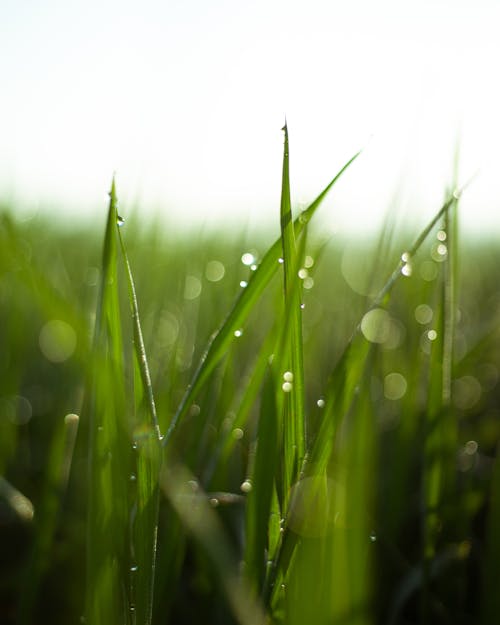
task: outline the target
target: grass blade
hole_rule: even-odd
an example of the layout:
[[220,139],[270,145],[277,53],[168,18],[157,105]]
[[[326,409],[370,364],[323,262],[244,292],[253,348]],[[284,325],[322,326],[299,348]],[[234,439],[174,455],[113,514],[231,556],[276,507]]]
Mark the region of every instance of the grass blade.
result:
[[122,338],[119,305],[117,263],[117,206],[115,184],[113,179],[104,243],[102,266],[102,278],[96,319],[92,365],[87,404],[89,420],[89,457],[87,542],[86,620],[93,625],[102,625],[114,622],[128,622],[128,564],[129,557],[128,535],[129,523],[128,494],[128,482],[130,458],[130,444],[125,419],[124,366],[122,352]]
[[152,617],[157,541],[159,504],[159,477],[163,455],[161,451],[161,438],[151,380],[142,331],[135,286],[130,264],[120,229],[118,229],[118,236],[124,261],[128,286],[129,302],[132,316],[134,339],[135,371],[139,370],[139,380],[135,383],[136,395],[136,411],[139,421],[136,426],[136,432],[140,433],[135,442],[137,458],[136,473],[136,506],[132,532],[134,561],[130,569],[131,581],[131,591],[135,618],[138,623],[150,625]]
[[[199,364],[164,437],[163,444],[167,445],[178,424],[186,414],[194,400],[224,355],[234,339],[234,332],[243,326],[255,303],[277,270],[278,266],[278,260],[282,252],[281,236],[268,250],[257,269],[249,279],[247,287],[241,292],[232,309],[220,328],[212,337]],[[310,221],[318,208],[328,193],[341,176],[362,152],[358,152],[349,160],[310,205],[294,222],[295,237],[301,233],[306,223]]]

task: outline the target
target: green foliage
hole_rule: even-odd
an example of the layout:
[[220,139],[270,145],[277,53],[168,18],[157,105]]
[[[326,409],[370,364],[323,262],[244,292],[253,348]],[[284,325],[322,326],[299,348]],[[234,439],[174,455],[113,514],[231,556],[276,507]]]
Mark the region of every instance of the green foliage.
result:
[[[2,623],[123,623],[134,625],[205,623],[368,624],[493,623],[498,613],[499,536],[498,383],[500,371],[498,253],[495,247],[458,240],[458,194],[451,193],[422,232],[395,234],[387,227],[374,248],[335,238],[326,246],[317,235],[315,215],[323,200],[359,155],[352,157],[307,209],[293,218],[288,132],[285,128],[279,236],[269,246],[241,237],[178,241],[156,225],[149,230],[118,216],[116,190],[112,183],[101,260],[94,231],[69,234],[41,221],[21,223],[5,212],[0,221],[0,522],[3,550],[0,565],[0,611]],[[237,260],[247,251],[244,271]]]

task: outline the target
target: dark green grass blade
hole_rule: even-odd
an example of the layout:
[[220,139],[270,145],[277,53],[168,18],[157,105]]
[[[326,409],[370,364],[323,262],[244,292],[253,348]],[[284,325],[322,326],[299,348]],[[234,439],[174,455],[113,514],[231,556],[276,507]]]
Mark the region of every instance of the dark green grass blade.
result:
[[[232,309],[219,330],[213,335],[200,362],[163,440],[163,445],[167,444],[179,421],[183,419],[197,395],[209,378],[211,374],[224,355],[234,339],[234,332],[243,326],[255,303],[277,270],[278,266],[278,260],[282,252],[282,243],[280,237],[268,250],[257,269],[249,279],[247,287],[241,292]],[[295,236],[299,235],[305,224],[311,220],[320,205],[328,193],[341,176],[362,152],[358,152],[349,160],[305,211],[295,220],[294,225]]]
[[159,477],[162,456],[160,443],[161,438],[141,325],[135,286],[131,268],[121,232],[117,230],[124,261],[128,286],[130,308],[132,316],[134,339],[135,370],[139,369],[139,379],[135,383],[136,395],[136,431],[138,435],[135,444],[137,459],[137,468],[135,478],[137,493],[135,515],[132,534],[134,560],[130,569],[133,606],[137,623],[150,624],[152,617],[157,541],[159,502]]
[[257,437],[257,446],[254,465],[250,483],[252,488],[247,497],[246,513],[245,568],[245,573],[256,594],[260,595],[263,589],[266,567],[266,549],[268,549],[268,526],[270,522],[271,509],[274,484],[274,478],[280,453],[278,434],[277,412],[275,398],[275,385],[271,370],[269,370],[262,392],[262,400]]
[[40,583],[46,571],[50,565],[51,552],[53,548],[54,536],[57,526],[60,510],[67,486],[78,425],[78,416],[74,414],[69,414],[60,423],[54,435],[46,469],[46,475],[40,508],[36,515],[36,525],[34,545],[30,563],[27,572],[20,612],[19,622],[24,625],[32,622],[34,608],[40,588]]
[[128,491],[130,456],[131,448],[125,420],[126,411],[124,385],[124,371],[118,289],[117,258],[117,215],[115,185],[113,180],[103,251],[102,276],[96,320],[87,405],[87,412],[89,420],[89,468],[88,491],[86,615],[87,622],[95,625],[108,624],[114,622],[126,623],[129,617],[128,590],[129,547],[128,542],[129,518]]
[[484,625],[495,622],[500,612],[500,594],[498,591],[498,583],[500,568],[500,534],[499,530],[500,524],[500,446],[498,446],[493,468],[493,472],[490,489],[490,501],[487,528],[485,556],[483,567],[483,579],[484,581],[481,596],[481,623]]
[[252,593],[245,580],[238,572],[238,562],[224,532],[216,512],[210,505],[208,497],[199,488],[195,494],[189,484],[193,482],[193,476],[183,467],[177,466],[168,468],[164,467],[161,478],[161,487],[183,524],[210,558],[236,620],[241,625],[264,625],[267,621],[261,606]]

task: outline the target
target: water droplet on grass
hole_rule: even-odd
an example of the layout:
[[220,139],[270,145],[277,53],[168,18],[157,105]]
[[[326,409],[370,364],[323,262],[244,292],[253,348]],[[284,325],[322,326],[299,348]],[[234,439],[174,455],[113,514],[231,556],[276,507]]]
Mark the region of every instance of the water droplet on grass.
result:
[[447,236],[446,232],[443,230],[439,230],[437,233],[436,238],[440,241],[445,241],[447,237]]
[[408,263],[407,263],[402,267],[401,272],[401,274],[406,277],[408,277],[412,275],[412,266]]
[[130,572],[137,572],[138,568],[139,567],[135,564],[134,564],[130,566]]
[[237,338],[241,337],[243,333],[243,330],[239,329],[235,331],[234,332],[234,336]]
[[281,256],[278,260],[279,265],[280,264],[283,264],[284,262],[284,260]]
[[287,371],[283,374],[283,378],[285,382],[293,382],[294,376],[292,372],[291,371]]
[[256,257],[251,252],[247,252],[242,255],[241,260],[241,261],[244,265],[249,266],[253,264],[256,260]]
[[298,277],[303,280],[305,280],[308,276],[309,274],[307,269],[305,268],[301,268],[298,272]]
[[252,489],[252,485],[251,481],[247,479],[242,483],[240,487],[241,491],[245,493],[249,493]]
[[377,536],[374,530],[370,534],[370,541],[373,543],[377,541]]
[[235,428],[232,433],[233,438],[236,440],[240,440],[243,438],[244,434],[244,430],[240,428]]
[[247,281],[243,280],[239,282],[240,286],[240,287],[245,288],[246,288],[248,284]]
[[117,224],[120,228],[121,227],[124,225],[125,221],[125,219],[119,215],[117,215]]
[[288,393],[292,391],[293,386],[291,382],[284,382],[282,385],[282,390],[286,393]]
[[217,498],[213,497],[214,498],[210,498],[209,501],[210,505],[215,508],[219,506],[219,501]]
[[318,399],[316,403],[317,403],[318,408],[322,408],[321,409],[325,407],[325,400],[323,398],[319,398],[321,399]]

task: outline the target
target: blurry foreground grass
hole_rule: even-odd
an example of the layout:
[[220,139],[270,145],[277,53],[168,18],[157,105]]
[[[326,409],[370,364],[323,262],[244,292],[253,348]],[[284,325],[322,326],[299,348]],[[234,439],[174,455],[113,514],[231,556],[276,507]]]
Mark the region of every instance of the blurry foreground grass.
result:
[[475,244],[457,236],[457,198],[451,194],[426,231],[393,236],[388,229],[370,244],[317,239],[313,218],[324,194],[293,222],[290,205],[287,136],[283,170],[280,236],[273,245],[246,239],[245,234],[180,240],[158,227],[146,229],[118,217],[113,185],[105,237],[95,231],[66,233],[43,221],[18,223],[7,210],[0,219],[0,623],[124,623],[131,624],[251,623],[330,624],[494,623],[500,615],[500,467],[497,450],[500,432],[500,290],[498,280],[500,253],[492,244]]

